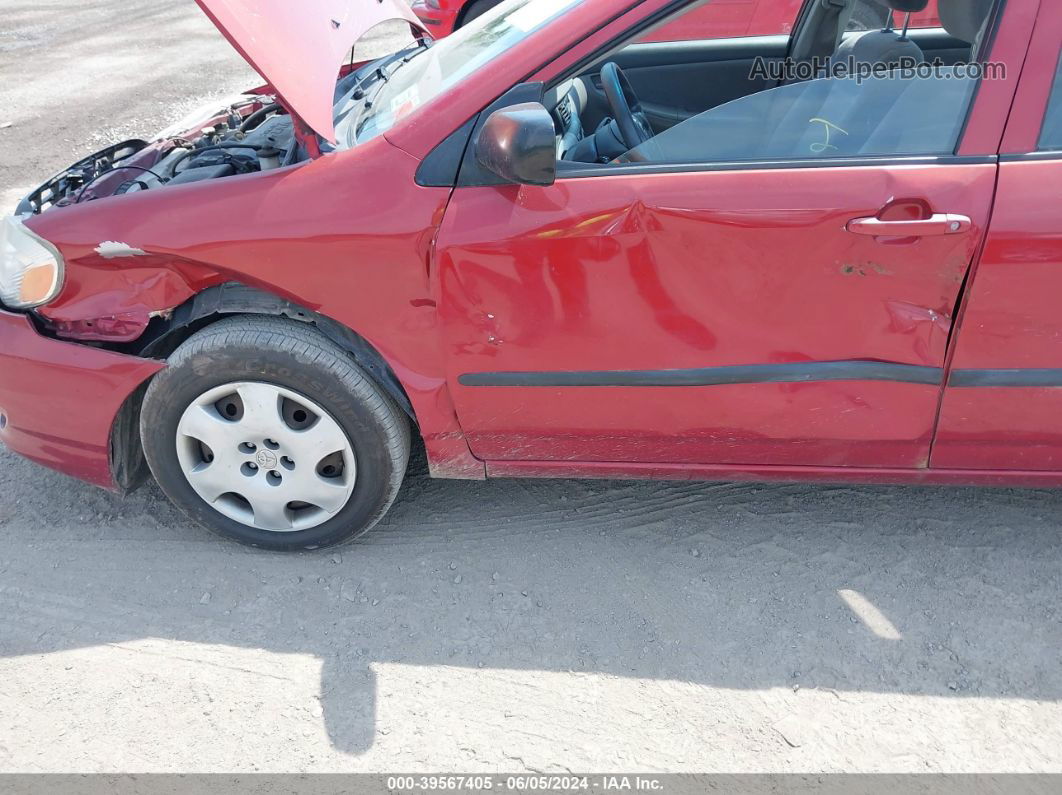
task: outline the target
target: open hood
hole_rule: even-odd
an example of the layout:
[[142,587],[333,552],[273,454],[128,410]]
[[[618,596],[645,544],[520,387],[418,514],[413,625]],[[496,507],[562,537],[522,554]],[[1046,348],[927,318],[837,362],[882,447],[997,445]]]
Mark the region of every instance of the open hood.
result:
[[198,4],[241,55],[272,87],[288,111],[325,139],[335,144],[333,106],[336,78],[353,45],[371,28],[384,21],[403,20],[423,31],[423,26],[404,0],[197,0]]

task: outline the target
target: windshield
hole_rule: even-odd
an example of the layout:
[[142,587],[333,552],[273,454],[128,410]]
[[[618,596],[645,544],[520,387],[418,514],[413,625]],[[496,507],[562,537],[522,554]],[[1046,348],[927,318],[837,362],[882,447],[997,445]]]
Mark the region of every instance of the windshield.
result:
[[578,4],[580,0],[507,0],[446,38],[384,70],[388,79],[372,86],[367,93],[366,100],[357,102],[357,113],[349,96],[337,103],[337,110],[341,109],[336,126],[338,148],[348,148],[384,133],[405,117],[433,99]]

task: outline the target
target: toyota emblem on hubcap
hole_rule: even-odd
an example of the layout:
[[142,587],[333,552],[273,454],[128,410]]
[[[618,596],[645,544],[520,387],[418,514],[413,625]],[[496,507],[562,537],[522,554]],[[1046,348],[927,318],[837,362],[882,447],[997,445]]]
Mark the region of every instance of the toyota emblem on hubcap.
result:
[[277,456],[272,452],[268,450],[259,450],[256,456],[256,459],[259,466],[265,469],[274,469],[278,462]]

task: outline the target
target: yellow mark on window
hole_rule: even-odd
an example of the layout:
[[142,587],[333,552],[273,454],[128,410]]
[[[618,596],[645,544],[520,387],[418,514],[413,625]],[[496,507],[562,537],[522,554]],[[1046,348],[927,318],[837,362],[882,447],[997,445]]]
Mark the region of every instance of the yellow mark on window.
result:
[[809,123],[817,123],[822,124],[825,137],[825,141],[812,143],[810,147],[811,152],[815,154],[821,154],[830,150],[836,150],[839,148],[832,143],[833,135],[835,131],[846,136],[850,135],[846,130],[826,119],[816,117],[809,120]]

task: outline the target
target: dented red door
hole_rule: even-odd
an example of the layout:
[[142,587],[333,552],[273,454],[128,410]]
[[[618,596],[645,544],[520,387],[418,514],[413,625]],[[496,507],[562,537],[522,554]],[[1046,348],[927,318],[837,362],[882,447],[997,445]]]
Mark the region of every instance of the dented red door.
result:
[[[924,467],[928,460],[952,318],[962,283],[986,225],[997,171],[994,162],[955,161],[943,164],[712,171],[567,179],[549,187],[459,187],[453,198],[438,239],[450,380],[462,426],[476,455],[484,459]],[[959,228],[930,233],[924,223],[937,214],[963,218]],[[863,218],[896,223],[877,230]]]
[[[728,164],[619,171],[598,170],[545,187],[460,187],[455,190],[435,243],[448,381],[463,430],[475,455],[489,461],[614,462],[927,468],[960,292],[985,235],[995,191],[999,146],[1028,44],[1038,0],[1010,0],[998,18],[991,59],[1005,65],[1008,78],[980,83],[953,155],[793,165]],[[548,82],[587,54],[575,51],[535,75]]]

